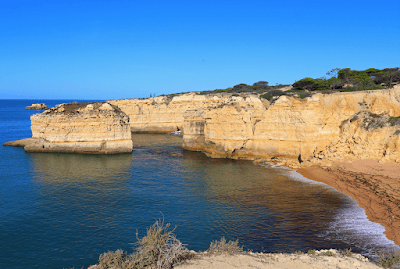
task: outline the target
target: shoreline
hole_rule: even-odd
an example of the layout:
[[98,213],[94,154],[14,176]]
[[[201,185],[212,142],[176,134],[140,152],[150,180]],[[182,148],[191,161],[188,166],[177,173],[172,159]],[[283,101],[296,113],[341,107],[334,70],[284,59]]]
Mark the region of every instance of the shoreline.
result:
[[324,183],[351,197],[364,209],[369,220],[380,224],[385,227],[385,233],[388,239],[393,241],[398,246],[400,246],[400,166],[392,163],[388,164],[381,164],[376,160],[358,160],[350,163],[339,162],[335,163],[330,167],[314,166],[296,169],[297,172],[307,178],[315,181]]

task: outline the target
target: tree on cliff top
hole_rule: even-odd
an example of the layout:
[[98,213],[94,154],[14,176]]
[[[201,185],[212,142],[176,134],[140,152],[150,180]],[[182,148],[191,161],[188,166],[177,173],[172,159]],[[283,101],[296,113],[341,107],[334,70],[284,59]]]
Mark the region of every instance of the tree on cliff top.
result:
[[397,77],[398,78],[400,79],[400,74],[399,67],[395,67],[397,68],[387,68],[382,71],[387,75],[388,79],[388,83],[389,89],[392,85],[393,81],[397,81]]

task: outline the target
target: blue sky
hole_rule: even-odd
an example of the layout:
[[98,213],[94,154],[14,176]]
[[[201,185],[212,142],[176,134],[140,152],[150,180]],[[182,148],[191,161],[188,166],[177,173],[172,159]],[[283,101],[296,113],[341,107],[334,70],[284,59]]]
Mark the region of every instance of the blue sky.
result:
[[126,1],[82,1],[67,0],[42,1],[0,0],[0,99],[110,99],[148,97],[152,94],[158,95],[180,92],[211,90],[230,87],[240,83],[252,84],[264,79],[272,85],[277,83],[290,84],[304,77],[319,78],[334,67],[358,69],[400,67],[400,0],[370,1],[347,0],[327,1],[207,1]]

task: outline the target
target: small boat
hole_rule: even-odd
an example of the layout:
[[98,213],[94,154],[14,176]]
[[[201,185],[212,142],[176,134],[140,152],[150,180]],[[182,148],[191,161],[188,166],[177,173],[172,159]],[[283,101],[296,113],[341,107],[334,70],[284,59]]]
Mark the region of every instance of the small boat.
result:
[[170,133],[176,135],[181,135],[181,131],[179,130],[175,131]]

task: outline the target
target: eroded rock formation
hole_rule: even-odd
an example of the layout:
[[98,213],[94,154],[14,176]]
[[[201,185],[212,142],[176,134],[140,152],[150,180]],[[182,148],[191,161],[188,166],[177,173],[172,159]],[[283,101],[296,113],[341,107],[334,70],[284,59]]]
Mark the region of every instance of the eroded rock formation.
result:
[[30,105],[32,106],[28,106],[24,109],[40,110],[44,110],[47,109],[47,105],[46,107],[45,103],[36,103],[34,104]]
[[132,152],[132,145],[131,134],[129,124],[129,117],[117,107],[108,103],[105,102],[101,103],[72,103],[59,105],[43,112],[31,116],[31,122],[32,138],[6,143],[4,145],[17,146],[23,146],[26,152],[62,152],[77,153],[100,154],[109,154],[128,153]]
[[146,133],[166,133],[178,130],[176,129],[182,130],[184,121],[183,113],[188,110],[199,110],[206,109],[210,107],[214,107],[220,104],[224,103],[225,99],[231,95],[229,94],[203,95],[193,93],[189,93],[185,94],[179,95],[173,97],[169,96],[162,96],[145,99],[132,99],[110,100],[108,102],[118,107],[129,116],[131,129],[132,132]]

